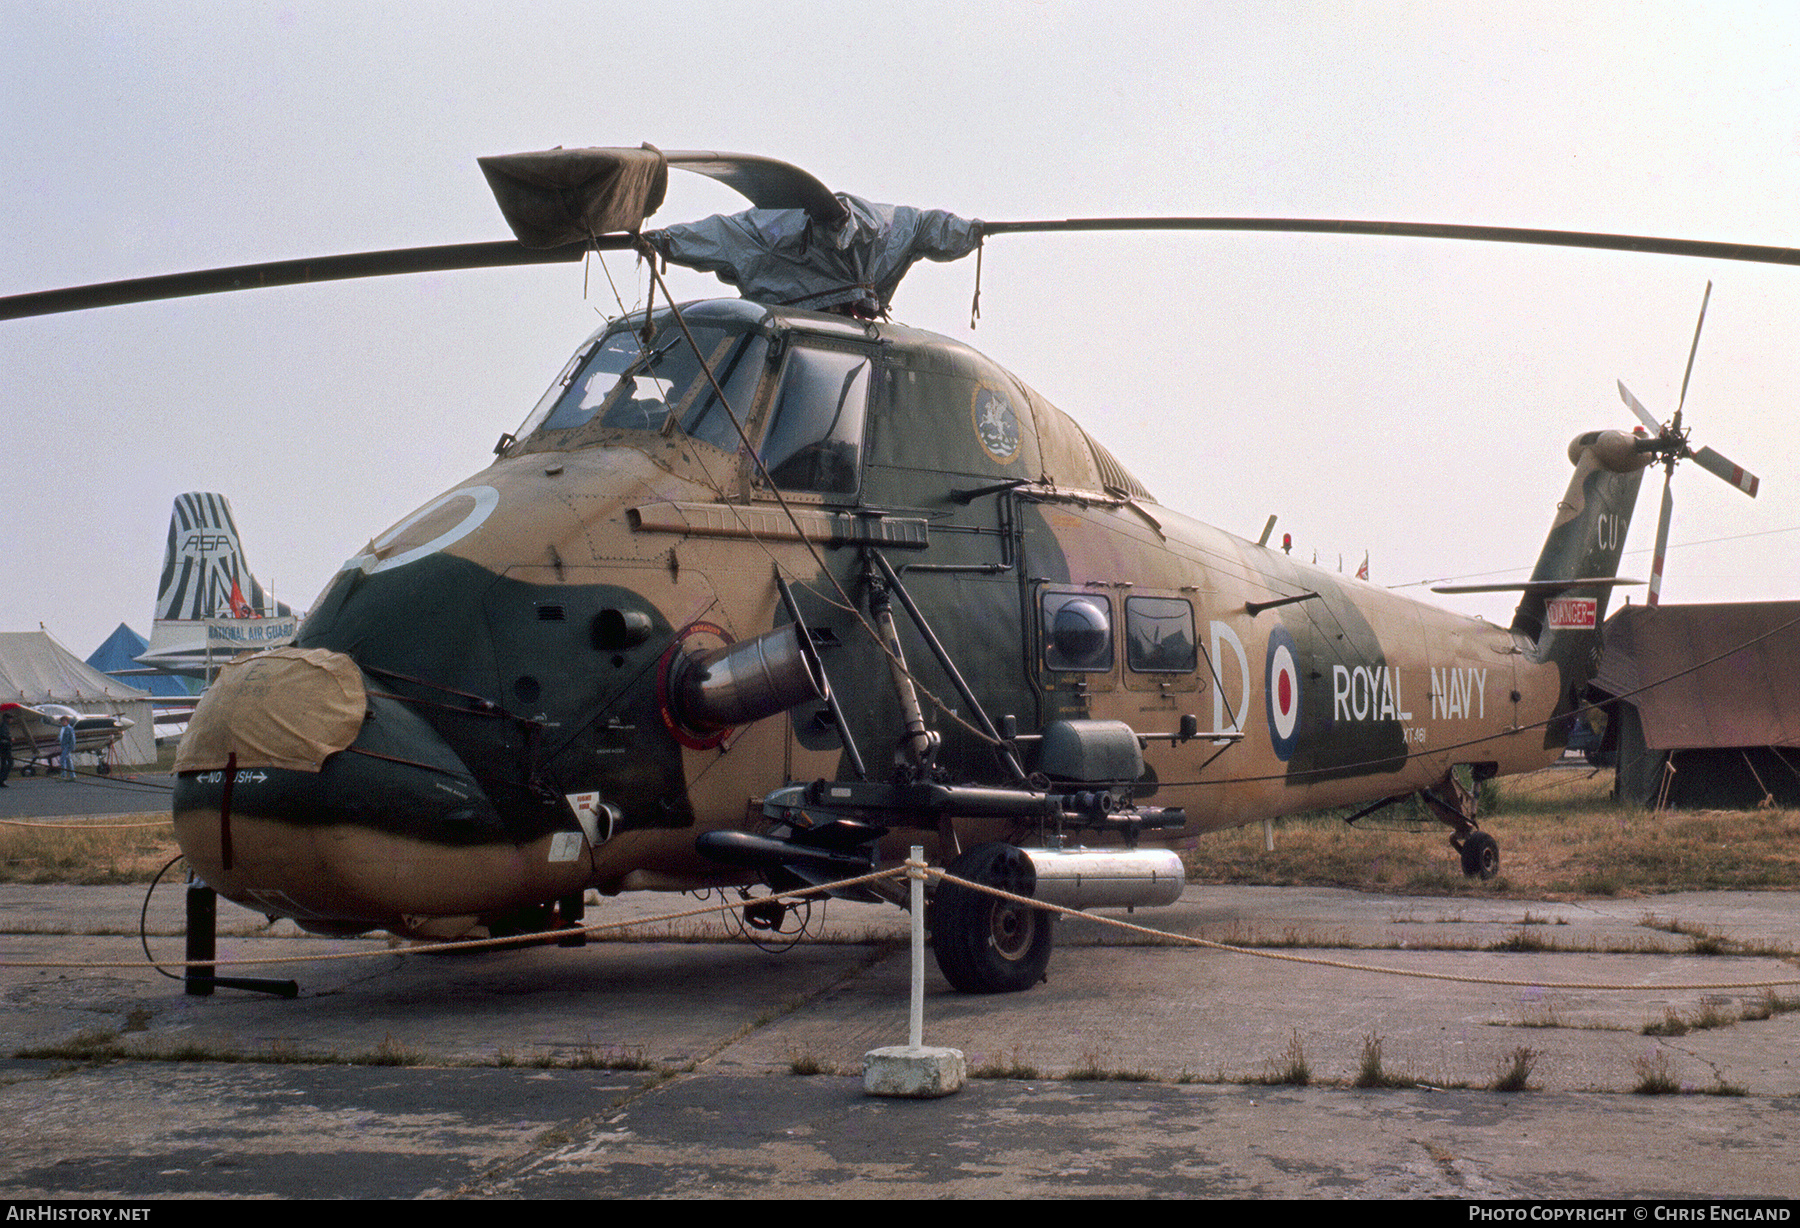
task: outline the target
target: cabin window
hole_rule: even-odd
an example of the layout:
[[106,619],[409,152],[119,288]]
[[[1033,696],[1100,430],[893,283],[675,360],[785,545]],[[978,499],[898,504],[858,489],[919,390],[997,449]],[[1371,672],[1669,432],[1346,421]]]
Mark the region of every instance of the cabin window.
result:
[[[730,451],[739,447],[739,437],[697,355],[680,329],[666,328],[645,344],[634,330],[621,328],[596,339],[577,354],[519,432],[544,436],[594,424],[602,428],[662,431],[673,414],[686,434]],[[766,340],[754,333],[698,325],[692,328],[695,340],[740,422],[747,413],[764,367]]]
[[1098,672],[1110,671],[1113,663],[1112,634],[1109,600],[1103,596],[1088,594],[1045,592],[1042,599],[1045,664],[1051,670]]
[[775,411],[760,454],[774,484],[781,489],[836,494],[852,494],[858,489],[865,414],[873,360],[867,354],[796,346],[788,358]]
[[1176,598],[1146,597],[1129,597],[1126,601],[1127,662],[1132,670],[1140,672],[1193,673],[1197,668],[1197,650],[1192,607],[1188,601]]

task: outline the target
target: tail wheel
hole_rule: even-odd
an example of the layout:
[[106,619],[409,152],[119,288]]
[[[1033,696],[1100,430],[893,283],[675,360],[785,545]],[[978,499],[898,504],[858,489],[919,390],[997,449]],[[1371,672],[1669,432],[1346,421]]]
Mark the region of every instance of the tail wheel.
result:
[[[931,923],[934,952],[942,973],[955,989],[967,993],[1018,992],[1043,981],[1053,946],[1053,914],[1046,910],[1021,905],[954,884],[939,885],[932,906]],[[1026,855],[1015,846],[994,841],[969,850],[945,867],[951,875],[1019,895],[1032,895],[1036,876]]]
[[1497,840],[1486,832],[1476,831],[1463,840],[1460,850],[1463,871],[1466,877],[1479,877],[1484,881],[1492,880],[1497,874],[1499,867],[1499,852]]

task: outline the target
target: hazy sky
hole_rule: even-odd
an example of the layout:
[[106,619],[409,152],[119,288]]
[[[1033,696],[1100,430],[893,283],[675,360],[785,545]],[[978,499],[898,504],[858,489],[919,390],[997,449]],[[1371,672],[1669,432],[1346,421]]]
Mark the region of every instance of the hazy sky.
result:
[[[1352,217],[1550,227],[1800,245],[1800,17],[1790,3],[1191,4],[776,3],[481,5],[0,3],[0,293],[320,253],[509,237],[474,158],[559,145],[637,145],[760,152],[805,165],[838,190],[992,219],[1157,213]],[[1716,283],[1685,412],[1694,435],[1764,478],[1753,502],[1690,465],[1676,474],[1676,543],[1664,595],[1675,602],[1793,597],[1800,572],[1800,460],[1791,442],[1800,392],[1800,268],[1403,239],[1191,235],[995,238],[986,251],[980,329],[967,330],[974,263],[919,267],[895,299],[895,318],[972,342],[1082,422],[1168,505],[1253,538],[1273,511],[1301,554],[1352,570],[1367,550],[1380,584],[1529,568],[1567,478],[1566,442],[1584,428],[1633,425],[1613,386],[1621,377],[1659,417],[1673,410],[1705,281]],[[147,633],[170,503],[183,490],[222,490],[233,503],[253,570],[283,599],[304,607],[366,540],[480,469],[588,332],[618,308],[600,270],[565,266],[352,282],[150,304],[0,324],[8,559],[0,586],[0,630],[48,629],[84,657],[122,620]],[[716,184],[675,175],[662,223],[743,206]],[[1657,493],[1647,481],[1629,549],[1651,542]],[[1504,622],[1512,602],[1503,597],[1441,600]],[[675,272],[684,298],[727,292],[709,277]],[[629,306],[643,283],[627,258],[610,265]]]

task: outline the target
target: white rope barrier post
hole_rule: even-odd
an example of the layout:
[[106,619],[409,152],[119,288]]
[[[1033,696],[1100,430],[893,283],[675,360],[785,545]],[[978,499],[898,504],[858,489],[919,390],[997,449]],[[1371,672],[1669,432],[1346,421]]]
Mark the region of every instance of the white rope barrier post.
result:
[[908,867],[910,912],[911,956],[910,1016],[909,1021],[909,1046],[917,1050],[923,1046],[924,942],[924,879],[922,846],[912,846],[908,859],[915,864]]
[[926,864],[922,846],[912,846],[906,867],[909,880],[909,910],[911,914],[911,966],[908,1045],[873,1049],[864,1055],[864,1093],[889,1097],[932,1098],[946,1096],[959,1090],[966,1078],[966,1063],[960,1050],[923,1046],[924,950],[924,891]]

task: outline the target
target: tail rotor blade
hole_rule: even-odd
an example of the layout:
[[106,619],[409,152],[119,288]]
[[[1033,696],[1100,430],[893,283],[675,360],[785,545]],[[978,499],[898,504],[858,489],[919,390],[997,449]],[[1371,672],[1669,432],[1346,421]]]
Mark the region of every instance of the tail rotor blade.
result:
[[1713,283],[1708,279],[1686,368],[1678,406],[1673,421],[1675,428],[1679,429],[1682,409],[1685,403],[1685,398],[1690,379]]
[[1653,435],[1660,435],[1662,431],[1662,424],[1655,420],[1628,390],[1619,380],[1618,389],[1623,401],[1634,413]]
[[1732,485],[1752,498],[1756,497],[1760,484],[1758,478],[1709,447],[1703,447],[1692,455],[1692,459],[1702,468]]
[[1670,485],[1673,467],[1671,463],[1665,470],[1665,480],[1653,562],[1649,585],[1647,604],[1653,607],[1659,605],[1669,529],[1672,517],[1673,500]]

